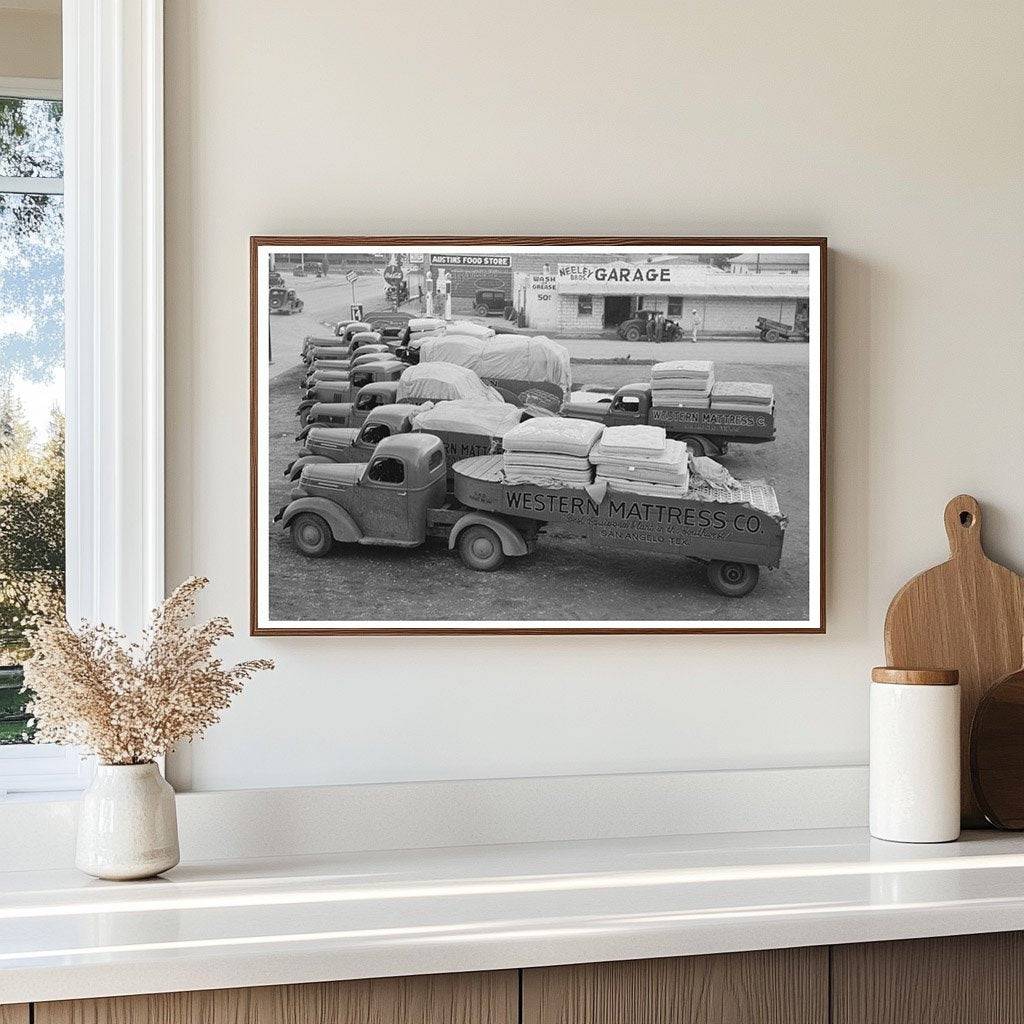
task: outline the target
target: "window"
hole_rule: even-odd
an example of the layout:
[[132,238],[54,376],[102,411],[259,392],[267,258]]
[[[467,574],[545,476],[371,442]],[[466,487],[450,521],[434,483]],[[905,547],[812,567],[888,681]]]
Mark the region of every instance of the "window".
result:
[[402,484],[405,478],[404,465],[400,459],[392,457],[382,457],[374,461],[369,468],[368,475],[369,479],[377,483],[396,484]]
[[682,316],[683,312],[683,297],[669,297],[668,301],[667,316]]
[[362,433],[361,442],[370,445],[375,445],[390,435],[390,428],[384,424],[372,424],[364,427]]
[[[0,87],[0,295],[4,296],[0,316],[0,514],[5,526],[0,538],[0,747],[19,746],[31,738],[31,725],[25,707],[20,664],[29,653],[24,627],[27,617],[64,602],[65,580],[63,313],[64,239],[62,102],[58,99],[29,96],[3,96]],[[4,787],[3,777],[17,751],[7,749],[0,763],[0,796]]]
[[593,297],[589,295],[580,295],[578,298],[578,315],[583,316],[590,316],[593,312]]
[[356,409],[360,411],[367,411],[371,410],[379,404],[376,400],[377,396],[371,393],[359,395],[356,404]]
[[434,451],[431,454],[428,461],[428,470],[431,471],[435,470],[441,466],[443,459],[442,450],[439,448]]

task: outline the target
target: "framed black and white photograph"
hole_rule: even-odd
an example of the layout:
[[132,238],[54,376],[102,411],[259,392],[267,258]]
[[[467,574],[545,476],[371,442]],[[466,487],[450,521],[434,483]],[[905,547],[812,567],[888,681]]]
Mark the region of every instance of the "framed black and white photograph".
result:
[[251,627],[253,634],[448,633],[824,632],[825,239],[256,237],[251,239]]

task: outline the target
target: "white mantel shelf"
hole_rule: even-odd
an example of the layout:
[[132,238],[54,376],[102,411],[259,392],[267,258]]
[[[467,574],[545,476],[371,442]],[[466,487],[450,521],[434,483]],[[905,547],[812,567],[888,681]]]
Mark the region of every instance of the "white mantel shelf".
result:
[[500,845],[181,865],[158,880],[131,884],[103,883],[67,870],[0,873],[0,1003],[491,969],[1024,929],[1024,836],[968,832],[958,844],[904,846],[873,841],[860,829],[821,830]]

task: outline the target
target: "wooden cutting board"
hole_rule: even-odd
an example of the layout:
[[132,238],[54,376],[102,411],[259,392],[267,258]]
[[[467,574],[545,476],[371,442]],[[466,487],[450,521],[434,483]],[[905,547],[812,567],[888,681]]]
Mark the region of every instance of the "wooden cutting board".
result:
[[1024,578],[987,558],[982,547],[982,511],[977,501],[969,495],[959,495],[946,504],[944,518],[951,559],[914,577],[896,593],[886,614],[884,636],[887,665],[902,668],[947,668],[959,670],[962,695],[961,751],[961,811],[964,827],[984,827],[985,820],[972,792],[969,753],[970,728],[979,701],[990,686],[1020,667],[1021,640],[1024,635]]

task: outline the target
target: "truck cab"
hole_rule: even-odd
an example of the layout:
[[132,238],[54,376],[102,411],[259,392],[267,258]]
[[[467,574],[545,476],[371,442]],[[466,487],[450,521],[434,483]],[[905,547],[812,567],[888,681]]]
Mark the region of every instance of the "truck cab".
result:
[[560,415],[570,418],[591,420],[613,426],[634,425],[648,422],[651,405],[651,386],[640,383],[626,384],[612,395],[610,402],[578,401],[574,402],[571,394]]
[[369,384],[360,389],[353,402],[345,402],[317,403],[311,407],[306,417],[306,422],[295,440],[304,440],[312,426],[357,427],[362,425],[371,411],[380,406],[394,404],[397,400],[397,381],[382,381]]
[[412,432],[412,417],[421,410],[419,406],[406,404],[381,405],[369,413],[361,427],[311,426],[305,438],[305,443],[298,456],[285,470],[285,476],[294,481],[298,480],[305,466],[323,462],[346,463],[365,463],[370,459],[378,445],[389,436]]
[[303,398],[297,410],[301,425],[305,426],[305,418],[312,407],[318,403],[347,403],[364,387],[374,382],[397,382],[401,375],[407,368],[405,364],[392,360],[385,360],[360,366],[350,372],[347,380],[343,379],[314,381],[303,393]]
[[274,517],[290,533],[293,545],[306,555],[317,557],[328,554],[334,542],[391,545],[411,547],[424,543],[427,535],[428,510],[443,505],[446,491],[446,460],[441,440],[430,434],[404,433],[383,439],[366,465],[325,463],[305,466],[289,503]]

